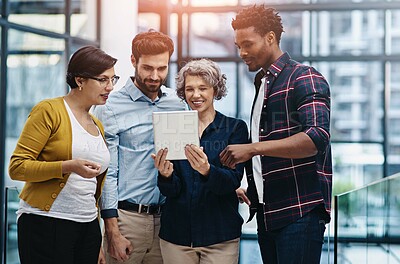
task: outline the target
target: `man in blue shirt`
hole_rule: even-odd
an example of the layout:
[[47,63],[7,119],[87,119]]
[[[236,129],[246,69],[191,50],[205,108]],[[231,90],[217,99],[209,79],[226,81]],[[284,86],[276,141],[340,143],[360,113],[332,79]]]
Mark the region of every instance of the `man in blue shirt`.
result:
[[104,220],[105,232],[104,246],[107,263],[162,263],[158,234],[160,226],[160,214],[165,198],[161,195],[157,185],[157,172],[150,154],[155,153],[153,135],[152,112],[159,111],[186,110],[185,104],[176,95],[175,91],[163,85],[167,77],[169,60],[174,50],[173,41],[167,36],[157,31],[150,31],[136,35],[132,42],[132,50],[131,61],[135,71],[135,76],[128,79],[124,87],[111,94],[105,106],[97,107],[94,112],[102,122],[105,128],[105,134],[111,157],[109,168],[100,202],[101,215]]

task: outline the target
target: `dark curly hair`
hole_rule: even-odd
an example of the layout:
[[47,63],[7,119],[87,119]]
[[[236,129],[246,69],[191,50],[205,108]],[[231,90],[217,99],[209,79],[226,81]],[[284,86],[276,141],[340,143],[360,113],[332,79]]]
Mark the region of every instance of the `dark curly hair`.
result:
[[232,20],[231,25],[234,30],[247,28],[250,27],[254,27],[256,33],[260,34],[261,36],[265,36],[268,32],[272,31],[275,33],[278,45],[279,45],[281,37],[282,32],[284,32],[280,15],[278,13],[274,8],[267,7],[263,4],[259,5],[254,5],[250,7],[245,8],[238,12],[235,19]]

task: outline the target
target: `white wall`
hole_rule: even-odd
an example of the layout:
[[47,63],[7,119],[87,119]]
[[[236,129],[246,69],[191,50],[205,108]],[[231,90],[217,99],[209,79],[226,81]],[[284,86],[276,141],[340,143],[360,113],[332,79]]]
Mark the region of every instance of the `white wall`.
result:
[[137,28],[138,0],[103,0],[102,2],[101,41],[101,48],[110,55],[118,59],[118,61],[115,67],[116,75],[119,75],[121,78],[114,90],[120,89],[125,84],[127,79],[134,74],[134,69],[130,61],[131,49],[131,41],[137,33]]

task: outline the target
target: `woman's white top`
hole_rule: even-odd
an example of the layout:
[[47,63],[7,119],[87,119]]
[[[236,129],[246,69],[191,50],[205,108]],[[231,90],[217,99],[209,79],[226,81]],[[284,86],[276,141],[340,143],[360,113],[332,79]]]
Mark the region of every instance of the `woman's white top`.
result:
[[[97,181],[96,177],[92,178],[84,178],[73,172],[70,175],[64,187],[54,202],[51,208],[48,212],[32,207],[21,199],[20,202],[20,207],[16,214],[18,218],[23,213],[28,213],[81,222],[90,222],[97,218],[98,212],[96,205],[95,194],[97,185]],[[110,155],[105,142],[98,128],[98,135],[94,136],[87,132],[77,120],[65,100],[64,103],[68,112],[71,123],[72,131],[72,159],[82,159],[92,161],[101,164],[101,169],[100,174],[106,170],[109,164],[110,159]]]

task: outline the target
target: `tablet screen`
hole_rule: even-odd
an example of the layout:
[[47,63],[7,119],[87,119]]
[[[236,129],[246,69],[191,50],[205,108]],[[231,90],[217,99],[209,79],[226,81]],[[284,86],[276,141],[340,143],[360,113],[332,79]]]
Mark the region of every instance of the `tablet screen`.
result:
[[161,148],[168,148],[167,159],[174,160],[187,159],[184,153],[184,147],[188,144],[194,144],[199,146],[198,119],[198,115],[197,111],[190,110],[188,111],[175,111],[153,112],[153,125],[155,149],[157,153]]

